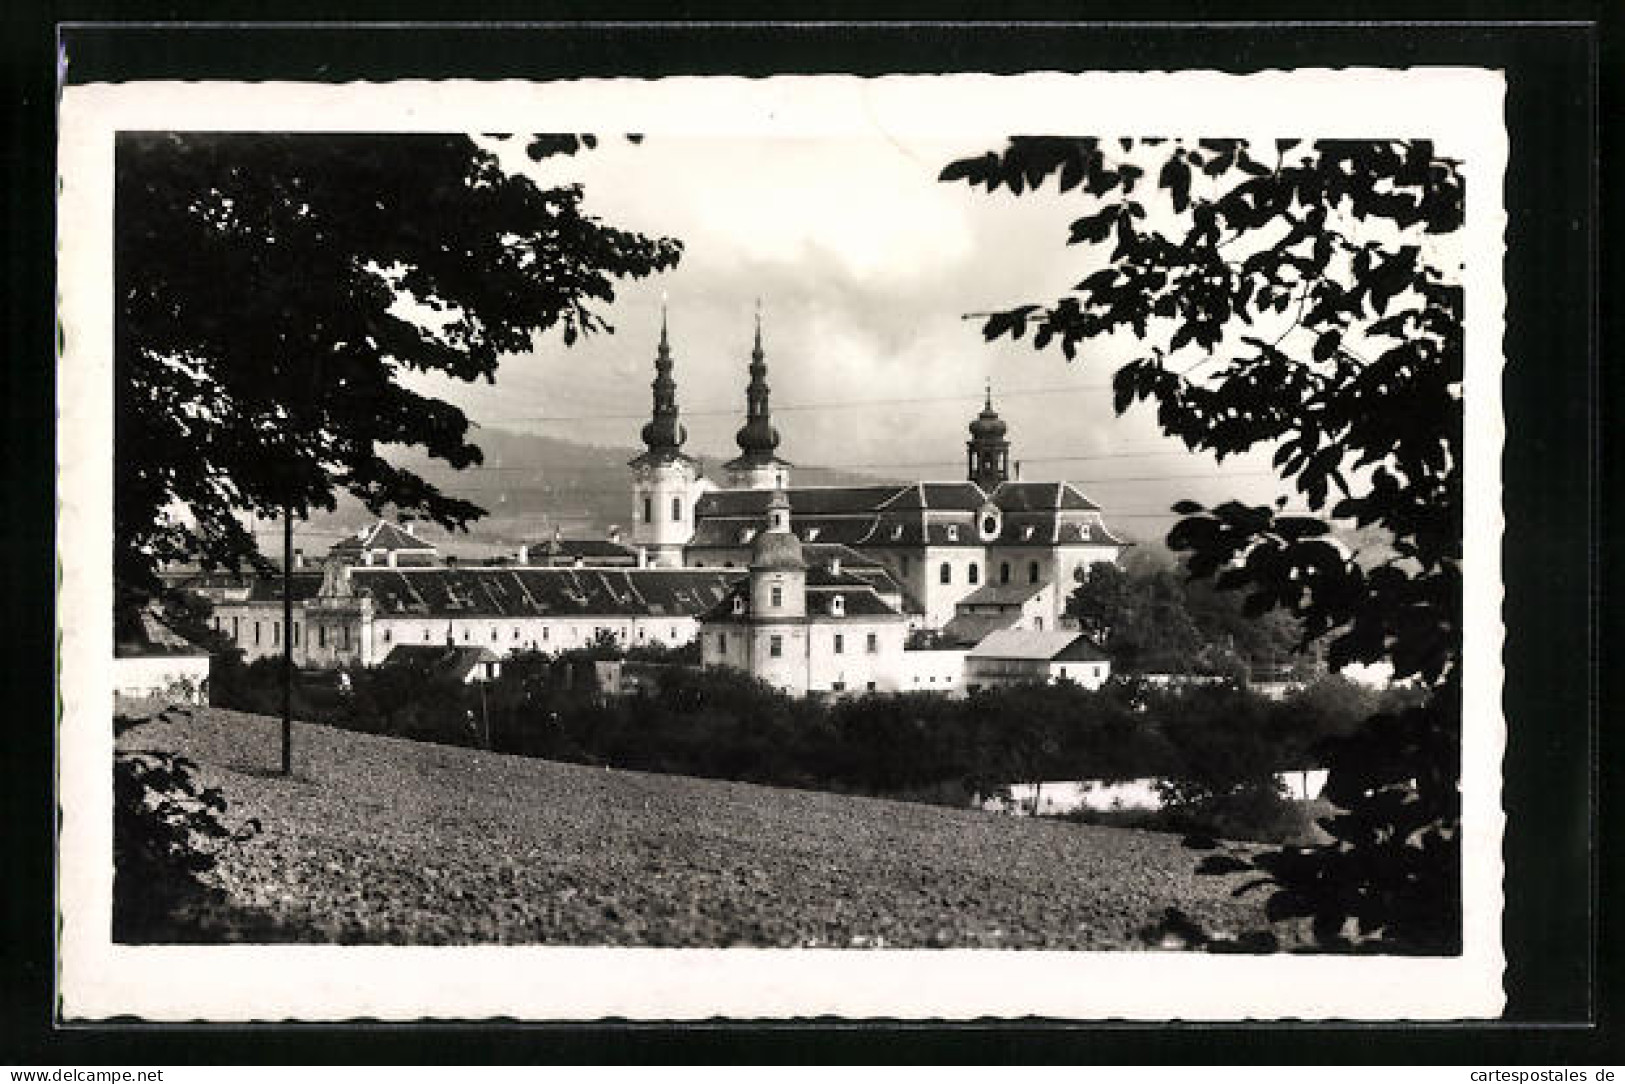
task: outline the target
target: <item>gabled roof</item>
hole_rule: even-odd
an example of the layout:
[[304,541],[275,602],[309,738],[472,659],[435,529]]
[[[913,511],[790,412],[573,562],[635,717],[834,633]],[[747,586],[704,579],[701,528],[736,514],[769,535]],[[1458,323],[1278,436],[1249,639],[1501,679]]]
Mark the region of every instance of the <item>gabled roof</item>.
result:
[[352,536],[334,544],[329,552],[334,555],[358,554],[367,551],[420,551],[432,553],[437,552],[435,547],[393,524],[380,520],[359,536]]
[[1072,630],[1044,630],[1005,629],[992,632],[968,652],[968,658],[1040,661],[1048,662],[1071,661],[1106,661],[1108,657],[1096,647],[1083,633]]
[[499,661],[498,656],[482,646],[457,646],[423,644],[419,645],[396,645],[384,659],[382,665],[390,667],[404,667],[435,676],[463,680],[479,665]]
[[1007,628],[1020,617],[1014,613],[976,614],[958,613],[940,629],[940,634],[946,645],[961,648],[970,648],[981,642],[991,633]]

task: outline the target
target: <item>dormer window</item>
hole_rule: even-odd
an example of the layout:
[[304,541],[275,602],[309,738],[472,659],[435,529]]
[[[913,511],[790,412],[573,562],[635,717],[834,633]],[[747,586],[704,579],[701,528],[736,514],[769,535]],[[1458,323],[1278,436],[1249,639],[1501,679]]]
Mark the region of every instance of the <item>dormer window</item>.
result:
[[946,536],[948,541],[953,542],[958,541],[958,530],[957,525],[953,524],[946,525]]
[[733,613],[737,615],[744,614],[746,609],[745,600],[741,597],[734,597],[732,608]]
[[806,540],[810,542],[816,541],[821,532],[821,527],[811,527],[806,530]]
[[829,606],[829,611],[832,616],[845,616],[845,604],[843,595],[837,594],[830,599]]
[[1090,540],[1091,536],[1091,527],[1088,523],[1079,525],[1078,531],[1080,539],[1086,541]]
[[756,529],[752,527],[745,527],[740,530],[738,537],[741,543],[750,543],[753,539],[756,533]]
[[1023,527],[1022,532],[1022,536],[1023,540],[1030,540],[1032,537],[1034,532],[1034,528],[1031,524]]
[[900,524],[893,526],[892,537],[894,541],[902,539],[904,534],[904,526]]

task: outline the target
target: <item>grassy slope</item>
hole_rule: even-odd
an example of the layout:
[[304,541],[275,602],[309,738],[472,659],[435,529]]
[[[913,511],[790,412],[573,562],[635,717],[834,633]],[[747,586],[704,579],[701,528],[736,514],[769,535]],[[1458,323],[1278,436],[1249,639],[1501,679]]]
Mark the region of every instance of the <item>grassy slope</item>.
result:
[[1262,893],[1231,899],[1236,878],[1195,877],[1196,855],[1167,835],[740,784],[596,769],[364,735],[297,723],[295,778],[278,777],[278,723],[264,717],[200,708],[187,721],[146,723],[122,735],[119,747],[176,749],[194,758],[228,799],[232,824],[258,817],[263,834],[225,852],[214,875],[247,934],[213,926],[202,937],[428,943],[519,942],[570,944],[1136,948],[1137,932],[1173,905],[1220,932],[1263,926]]

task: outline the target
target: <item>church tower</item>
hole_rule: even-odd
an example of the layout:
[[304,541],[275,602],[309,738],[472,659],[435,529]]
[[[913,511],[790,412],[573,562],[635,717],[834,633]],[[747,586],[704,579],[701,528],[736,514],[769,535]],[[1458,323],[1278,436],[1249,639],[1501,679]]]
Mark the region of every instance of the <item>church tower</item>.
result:
[[724,465],[729,487],[737,489],[778,489],[788,485],[790,463],[779,458],[775,453],[781,437],[771,421],[769,405],[769,387],[766,381],[767,370],[762,342],[761,309],[757,303],[755,339],[748,371],[750,379],[747,389],[747,419],[735,436],[742,454]]
[[969,425],[971,438],[967,443],[968,478],[989,493],[1009,477],[1009,442],[1006,436],[1007,426],[994,410],[991,403],[991,386],[990,381],[987,387],[984,409]]
[[693,503],[699,471],[697,462],[680,449],[687,436],[679,417],[665,309],[662,305],[660,340],[655,360],[652,419],[641,430],[646,451],[628,464],[633,470],[633,517],[632,544],[644,551],[651,566],[680,567],[683,563],[683,548],[693,536]]
[[789,502],[782,488],[775,491],[767,508],[767,524],[754,538],[749,566],[750,614],[750,671],[775,687],[804,693],[807,687],[808,645],[806,638],[806,563],[800,541],[791,528]]

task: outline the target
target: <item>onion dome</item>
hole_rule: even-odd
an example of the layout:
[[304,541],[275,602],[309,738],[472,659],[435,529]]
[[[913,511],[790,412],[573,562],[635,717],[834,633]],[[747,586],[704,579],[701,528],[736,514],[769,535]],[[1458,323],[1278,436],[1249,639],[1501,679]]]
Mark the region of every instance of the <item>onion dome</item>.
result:
[[753,541],[750,565],[752,571],[804,571],[807,566],[800,541],[790,528],[790,505],[784,490],[776,490],[768,506],[768,525]]
[[991,386],[988,384],[984,409],[969,425],[969,431],[974,440],[998,440],[1003,438],[1007,431],[1007,425],[994,410],[991,403]]

